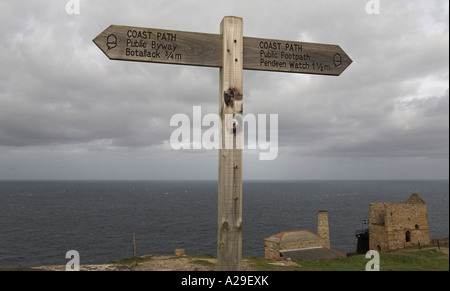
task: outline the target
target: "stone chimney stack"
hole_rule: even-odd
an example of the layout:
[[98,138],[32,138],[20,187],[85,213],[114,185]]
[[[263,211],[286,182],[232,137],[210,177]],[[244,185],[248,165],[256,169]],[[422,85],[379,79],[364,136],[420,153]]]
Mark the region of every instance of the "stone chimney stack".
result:
[[330,248],[330,237],[329,232],[328,215],[328,211],[319,211],[318,214],[318,225],[317,234],[325,239],[325,242],[324,247]]

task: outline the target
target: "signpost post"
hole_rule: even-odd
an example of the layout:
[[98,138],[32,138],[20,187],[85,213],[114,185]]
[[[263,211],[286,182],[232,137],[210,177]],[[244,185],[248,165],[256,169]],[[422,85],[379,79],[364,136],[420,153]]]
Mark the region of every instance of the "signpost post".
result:
[[[116,60],[214,67],[220,68],[219,100],[219,115],[221,119],[221,146],[219,152],[217,254],[218,270],[231,271],[241,270],[242,244],[242,147],[242,131],[236,130],[238,121],[225,122],[225,115],[243,114],[243,69],[339,76],[350,65],[352,61],[340,47],[335,45],[253,38],[243,36],[243,22],[242,18],[228,16],[221,21],[220,34],[211,34],[158,29],[111,25],[93,40],[109,59]],[[233,147],[226,146],[232,136]]]

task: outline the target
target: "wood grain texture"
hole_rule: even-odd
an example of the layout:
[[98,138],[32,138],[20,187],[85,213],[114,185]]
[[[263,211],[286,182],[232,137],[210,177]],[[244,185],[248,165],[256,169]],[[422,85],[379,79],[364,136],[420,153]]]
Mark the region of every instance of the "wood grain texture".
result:
[[[223,39],[221,34],[214,34],[179,31],[126,26],[111,25],[92,41],[104,52],[107,57],[113,60],[135,61],[213,67],[222,67],[222,43]],[[240,62],[245,70],[257,70],[339,76],[352,62],[351,58],[337,45],[323,44],[247,37],[243,37],[243,57]]]
[[221,48],[222,50],[221,36],[217,34],[211,34],[179,31],[147,28],[126,26],[111,25],[93,40],[96,45],[102,50],[109,59],[117,60],[175,64],[214,67],[221,67]]
[[349,56],[337,45],[322,44],[290,41],[244,37],[244,69],[297,73],[327,75],[332,75],[339,76],[352,62]]
[[223,38],[222,61],[222,66],[220,73],[219,99],[221,124],[221,145],[219,153],[218,218],[217,250],[218,270],[225,271],[237,271],[241,269],[242,246],[242,144],[242,131],[236,130],[237,121],[233,119],[234,114],[243,114],[243,19],[235,17],[225,17],[221,24],[221,33]]

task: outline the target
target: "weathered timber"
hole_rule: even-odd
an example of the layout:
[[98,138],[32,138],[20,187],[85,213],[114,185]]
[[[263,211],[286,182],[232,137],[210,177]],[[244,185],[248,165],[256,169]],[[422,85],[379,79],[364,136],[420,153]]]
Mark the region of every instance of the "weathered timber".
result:
[[[221,33],[223,37],[222,66],[220,70],[219,109],[221,121],[221,145],[219,153],[218,218],[217,257],[219,271],[237,271],[241,269],[242,246],[242,147],[237,144],[242,142],[242,132],[237,130],[237,121],[230,118],[235,114],[243,114],[243,22],[242,18],[232,17],[225,17],[221,24]],[[232,148],[226,146],[231,140]]]
[[217,34],[211,34],[157,29],[126,26],[111,25],[93,40],[96,45],[102,50],[109,59],[117,60],[147,62],[188,65],[214,67],[221,67],[221,36]]
[[340,75],[352,62],[349,56],[337,45],[322,44],[301,42],[279,40],[244,37],[244,69],[297,73],[327,75]]
[[[222,35],[218,34],[199,33],[127,26],[111,25],[92,41],[102,50],[109,59],[116,60],[134,61],[160,63],[215,67],[221,67]],[[243,69],[326,75],[340,75],[352,62],[349,56],[337,45],[311,43],[291,41],[243,37]]]

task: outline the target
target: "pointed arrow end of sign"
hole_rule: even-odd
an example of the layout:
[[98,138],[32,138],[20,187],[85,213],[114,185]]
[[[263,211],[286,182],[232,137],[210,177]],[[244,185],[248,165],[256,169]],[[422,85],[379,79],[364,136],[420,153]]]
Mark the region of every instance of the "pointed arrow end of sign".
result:
[[[338,46],[341,53],[337,53],[335,56],[334,61],[334,63],[336,67],[341,66],[343,67],[342,71],[338,74],[338,76],[342,74],[342,72],[346,70],[350,65],[353,61],[343,49],[342,51],[342,48]],[[337,58],[335,57],[338,56]]]
[[111,27],[114,25],[111,25],[96,37],[92,40],[102,52],[110,59],[112,59],[111,58],[108,53],[109,50],[117,46],[117,37],[112,33],[110,33]]
[[101,35],[101,34],[99,35],[95,38],[92,40],[98,47],[102,50],[100,43],[99,37],[100,39]]
[[353,61],[347,54],[347,57],[349,61],[348,62],[348,67],[352,62],[353,64]]

